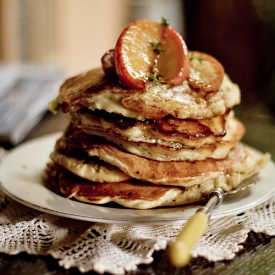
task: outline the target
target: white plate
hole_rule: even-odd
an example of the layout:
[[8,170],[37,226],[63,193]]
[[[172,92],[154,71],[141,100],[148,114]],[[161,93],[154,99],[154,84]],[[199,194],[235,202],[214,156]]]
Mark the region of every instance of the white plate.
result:
[[[4,192],[16,201],[35,209],[52,214],[75,219],[97,222],[133,224],[133,223],[154,224],[163,224],[181,222],[189,218],[196,210],[200,206],[186,206],[146,210],[137,210],[121,208],[117,208],[87,204],[64,198],[48,189],[44,184],[42,179],[42,175],[46,165],[49,160],[49,154],[53,149],[56,140],[62,133],[55,133],[25,143],[12,150],[3,161],[0,168],[0,175],[1,187]],[[258,183],[250,188],[249,192],[244,194],[242,198],[236,197],[224,202],[220,205],[216,206],[212,212],[212,218],[217,218],[240,213],[265,201],[275,193],[275,179],[274,175],[275,167],[275,163],[270,160],[266,167],[261,171]]]

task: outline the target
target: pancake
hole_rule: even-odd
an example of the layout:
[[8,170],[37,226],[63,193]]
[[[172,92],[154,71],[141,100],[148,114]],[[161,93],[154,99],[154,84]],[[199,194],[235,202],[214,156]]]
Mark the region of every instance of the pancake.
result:
[[144,209],[167,206],[174,206],[191,203],[205,199],[207,196],[216,186],[214,182],[206,182],[187,188],[181,187],[167,186],[151,185],[150,183],[142,182],[137,182],[133,180],[128,180],[123,182],[113,183],[108,182],[104,183],[100,183],[94,182],[78,177],[62,167],[54,163],[49,163],[46,171],[48,176],[48,180],[49,184],[55,187],[57,192],[68,198],[74,198],[79,201],[88,203],[99,204],[105,204],[110,202],[114,202],[127,208]]
[[[122,139],[134,142],[159,143],[160,144],[173,147],[175,143],[179,143],[189,147],[198,147],[205,144],[212,144],[220,141],[226,134],[226,122],[228,117],[228,113],[208,119],[197,120],[189,119],[177,119],[170,116],[157,120],[151,120],[145,119],[140,121],[135,119],[125,117],[112,113],[108,113],[104,111],[94,111],[82,110],[78,112],[72,112],[70,118],[73,124],[78,128],[91,133],[94,131],[97,132],[101,132],[102,134],[116,136]],[[234,114],[230,114],[231,118]]]
[[80,148],[89,154],[89,156],[95,156],[103,161],[115,166],[128,175],[141,181],[147,181],[154,184],[180,186],[186,187],[196,185],[206,181],[218,182],[226,191],[228,186],[237,186],[241,181],[250,176],[257,173],[266,163],[269,158],[268,154],[260,158],[248,147],[239,142],[230,152],[226,158],[220,160],[216,160],[211,158],[200,161],[156,161],[144,158],[124,151],[110,142],[97,136],[90,136],[80,131],[68,131],[66,135],[61,139],[60,146],[71,148]]
[[[196,140],[188,141],[184,144],[177,142],[169,141],[169,137],[178,134],[176,132],[168,137],[168,140],[158,139],[146,134],[145,132],[138,137],[130,134],[133,131],[124,134],[123,131],[117,133],[113,127],[105,129],[98,124],[97,127],[92,127],[91,125],[79,124],[72,120],[73,124],[88,134],[103,137],[131,153],[147,158],[160,161],[183,160],[202,160],[208,158],[222,159],[222,158],[226,157],[229,152],[243,136],[245,130],[243,124],[238,120],[232,116],[229,115],[226,126],[226,135],[225,135],[219,139],[221,140],[214,143],[200,145],[201,141],[196,142]],[[198,145],[196,146],[188,147],[186,143],[190,145]],[[140,127],[137,131],[142,129]],[[185,142],[186,140],[180,140]]]
[[83,178],[91,181],[102,182],[118,182],[130,179],[131,177],[120,170],[116,167],[112,165],[102,161],[97,158],[89,157],[86,153],[79,150],[72,150],[74,151],[65,150],[60,146],[61,140],[60,138],[56,143],[54,151],[50,155],[50,159],[54,162],[62,166],[76,175]]
[[222,84],[219,90],[214,92],[208,92],[198,91],[190,87],[186,79],[182,84],[174,86],[167,84],[155,85],[151,82],[148,82],[145,89],[141,91],[127,88],[121,85],[116,77],[106,76],[101,69],[95,69],[71,78],[65,81],[61,87],[58,98],[49,103],[49,109],[54,112],[58,104],[61,104],[63,112],[78,112],[80,109],[87,108],[91,110],[104,110],[110,113],[118,114],[139,120],[146,119],[160,119],[168,115],[182,119],[190,118],[191,119],[204,119],[216,116],[223,115],[227,110],[240,102],[240,91],[238,85],[233,83],[225,73]]

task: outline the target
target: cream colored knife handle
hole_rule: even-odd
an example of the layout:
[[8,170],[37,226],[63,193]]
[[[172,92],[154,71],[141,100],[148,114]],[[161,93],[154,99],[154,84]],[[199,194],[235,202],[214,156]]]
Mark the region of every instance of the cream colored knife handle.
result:
[[210,218],[210,214],[213,209],[216,205],[221,203],[224,197],[224,193],[222,189],[216,188],[211,192],[209,196],[210,198],[205,207],[199,208],[196,213],[192,216],[184,226],[182,230],[179,234],[175,240],[170,246],[170,259],[173,265],[177,267],[182,267],[188,264],[191,258],[191,251],[197,242],[203,234],[207,226],[208,220]]
[[188,264],[191,258],[191,251],[200,238],[203,234],[207,226],[209,216],[206,212],[199,211],[194,214],[188,221],[184,226],[182,230],[175,240],[170,246],[170,259],[173,265],[177,267],[182,267]]

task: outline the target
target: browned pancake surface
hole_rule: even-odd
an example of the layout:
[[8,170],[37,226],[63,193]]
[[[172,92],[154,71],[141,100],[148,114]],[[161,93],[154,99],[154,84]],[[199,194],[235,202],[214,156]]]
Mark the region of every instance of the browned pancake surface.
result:
[[81,129],[93,130],[97,131],[106,132],[106,134],[116,135],[122,138],[133,141],[142,141],[147,142],[151,140],[153,143],[156,138],[164,141],[167,145],[172,142],[177,142],[190,147],[192,146],[197,147],[204,144],[214,143],[221,140],[226,134],[226,129],[225,125],[229,110],[226,114],[208,119],[197,120],[189,119],[178,119],[168,116],[158,120],[150,120],[146,119],[142,120],[137,120],[112,113],[108,113],[103,111],[83,111],[71,112],[71,120],[74,125]]
[[262,167],[261,161],[250,148],[240,143],[231,151],[227,157],[221,160],[208,159],[201,161],[156,161],[137,156],[122,150],[106,140],[96,136],[91,136],[79,131],[75,132],[68,131],[66,136],[63,137],[63,146],[73,147],[77,146],[83,149],[91,156],[97,156],[102,160],[115,166],[131,177],[144,181],[148,181],[152,183],[179,186],[191,186],[209,180],[217,180],[222,182],[222,184],[236,185],[245,177],[250,175]]
[[50,155],[51,160],[56,163],[62,166],[73,173],[81,177],[91,181],[102,182],[118,182],[130,179],[131,177],[123,172],[118,168],[95,157],[91,157],[84,151],[74,147],[71,151],[69,148],[62,146],[60,138],[56,142],[55,149]]
[[164,186],[152,185],[147,182],[141,182],[133,180],[116,183],[99,183],[86,180],[76,176],[57,164],[53,163],[49,163],[46,170],[48,178],[48,183],[55,187],[56,191],[67,198],[74,198],[79,201],[88,203],[99,204],[104,204],[110,202],[114,202],[128,208],[144,209],[148,209],[163,206],[176,206],[196,202],[208,196],[208,195],[215,186],[214,182],[208,182],[187,188],[182,188],[171,186]]
[[[119,129],[115,123],[105,121],[98,117],[88,114],[88,116],[79,120],[77,119],[78,115],[73,115],[72,123],[77,127],[88,134],[103,137],[120,147],[133,154],[147,158],[160,161],[201,160],[208,158],[220,159],[224,158],[243,136],[245,129],[241,122],[231,115],[227,117],[226,125],[224,126],[219,116],[217,120],[221,122],[213,123],[212,128],[220,127],[220,133],[216,132],[212,129],[195,121],[189,121],[172,119],[183,130],[178,130],[171,124],[167,125],[165,120],[158,121],[154,127],[154,122],[141,121],[141,126],[138,121],[131,126],[127,123],[123,123],[124,129],[120,125]],[[164,134],[159,133],[158,122],[160,127],[169,128]],[[196,138],[195,131],[196,126],[198,128],[198,135]],[[190,130],[193,134],[187,134]],[[221,127],[226,134],[222,133]],[[192,124],[188,127],[186,124]],[[111,120],[112,114],[109,115]],[[201,126],[201,133],[199,131]]]
[[144,90],[136,90],[127,88],[120,85],[116,77],[105,76],[101,69],[96,69],[69,79],[65,81],[60,90],[59,102],[65,112],[73,112],[85,107],[93,110],[98,109],[120,114],[129,117],[135,118],[140,120],[145,118],[152,119],[160,119],[168,115],[178,118],[202,119],[224,114],[228,108],[232,107],[240,102],[240,92],[238,86],[232,83],[226,75],[219,91],[207,93],[192,89],[188,84],[187,80],[180,85],[174,86],[165,84],[155,85],[149,81]]
[[[107,196],[114,197],[118,196],[122,199],[135,200],[149,200],[153,201],[158,199],[165,194],[171,188],[169,187],[153,185],[135,181],[128,181],[112,183],[111,182],[99,183],[87,180],[77,176],[60,166],[56,165],[51,165],[53,166],[49,166],[51,170],[50,173],[50,178],[53,183],[57,186],[61,188],[63,194],[67,197],[71,197],[77,192],[78,196],[82,196],[88,198],[93,201],[95,201]],[[174,187],[174,189],[185,190],[180,188]]]

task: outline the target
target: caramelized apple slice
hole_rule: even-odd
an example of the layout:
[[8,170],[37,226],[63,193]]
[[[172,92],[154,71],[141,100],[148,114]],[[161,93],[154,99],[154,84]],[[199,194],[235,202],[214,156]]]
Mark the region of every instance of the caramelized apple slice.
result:
[[114,74],[116,73],[114,63],[114,49],[112,49],[108,51],[102,56],[101,61],[103,70],[106,75]]
[[159,23],[148,20],[139,20],[133,22],[126,27],[121,34],[116,44],[115,51],[115,64],[116,72],[122,84],[129,87],[134,88],[138,88],[142,89],[144,88],[150,72],[156,58],[156,55],[152,49],[150,42],[154,41],[156,42],[160,41],[160,39],[163,27]]
[[205,92],[216,91],[219,89],[223,79],[224,73],[224,69],[220,62],[213,57],[205,53],[195,51],[189,52],[190,66],[190,70],[188,80],[189,84],[193,87]]
[[182,38],[171,28],[150,20],[137,20],[128,25],[123,31],[118,39],[115,49],[115,66],[116,72],[122,84],[132,88],[144,89],[149,76],[153,74],[155,78],[159,79],[160,76],[165,82],[169,83],[178,84],[184,80],[187,76],[189,60],[187,56],[187,48]]
[[189,73],[190,63],[189,61],[188,50],[184,40],[176,31],[169,27],[165,27],[163,33],[162,43],[161,45],[163,52],[159,56],[157,63],[157,67],[158,75],[163,79],[165,83],[176,85],[181,84],[187,77]]

